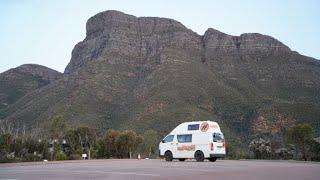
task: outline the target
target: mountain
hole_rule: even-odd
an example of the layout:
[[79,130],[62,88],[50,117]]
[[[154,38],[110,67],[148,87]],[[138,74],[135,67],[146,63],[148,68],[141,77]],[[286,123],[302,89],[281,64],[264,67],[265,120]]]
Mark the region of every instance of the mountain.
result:
[[0,117],[19,126],[24,125],[30,130],[36,128],[46,130],[54,118],[59,117],[66,121],[70,126],[88,125],[104,130],[111,128],[122,129],[134,129],[141,133],[150,128],[156,129],[163,135],[169,132],[178,124],[185,121],[210,119],[218,122],[230,140],[236,143],[246,142],[251,138],[258,136],[278,137],[288,127],[297,123],[309,123],[314,126],[319,135],[320,123],[320,61],[313,58],[304,56],[291,50],[285,45],[272,37],[256,33],[248,33],[237,36],[232,36],[211,28],[206,31],[204,35],[199,35],[175,20],[165,18],[149,17],[137,17],[116,11],[104,11],[90,18],[86,25],[86,37],[73,48],[71,60],[62,77],[45,86],[35,89],[4,109],[0,110]]
[[9,105],[12,104],[29,92],[42,87],[50,83],[55,80],[59,79],[62,75],[62,73],[56,71],[46,67],[34,64],[25,64],[2,73],[0,73],[0,109],[5,108]]

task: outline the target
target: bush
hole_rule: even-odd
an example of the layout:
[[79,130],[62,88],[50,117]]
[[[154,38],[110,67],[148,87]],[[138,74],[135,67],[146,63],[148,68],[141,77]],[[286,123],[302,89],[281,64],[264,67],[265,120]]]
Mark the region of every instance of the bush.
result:
[[315,141],[316,140],[312,141],[311,147],[310,152],[311,150],[311,160],[314,161],[320,161],[320,143]]
[[55,158],[57,161],[63,160],[67,160],[67,157],[64,152],[60,151],[56,153]]
[[246,153],[239,148],[230,143],[228,144],[226,144],[226,159],[235,159],[233,160],[242,159],[247,159],[250,157],[246,157]]
[[32,161],[38,161],[39,159],[38,160],[39,157],[38,156],[33,154],[34,153],[26,153],[24,158],[23,161],[31,162]]
[[250,142],[249,146],[250,152],[251,150],[254,154],[254,158],[259,159],[269,159],[271,154],[271,144],[269,140],[265,140],[261,138],[257,139],[255,139]]
[[287,160],[288,159],[293,159],[294,155],[294,151],[295,151],[293,147],[290,147],[286,148],[280,148],[276,150],[275,151],[276,158]]
[[0,158],[0,163],[7,163],[18,162],[19,160],[19,159],[15,157],[13,153],[8,153],[6,154]]
[[79,154],[71,154],[70,157],[71,160],[81,160],[82,158],[83,157]]
[[313,140],[312,138],[314,133],[313,130],[312,126],[308,124],[298,124],[300,125],[296,125],[289,128],[287,132],[287,137],[289,142],[294,144],[296,146],[296,150],[301,154],[301,158],[306,161],[310,156],[310,145],[311,145]]

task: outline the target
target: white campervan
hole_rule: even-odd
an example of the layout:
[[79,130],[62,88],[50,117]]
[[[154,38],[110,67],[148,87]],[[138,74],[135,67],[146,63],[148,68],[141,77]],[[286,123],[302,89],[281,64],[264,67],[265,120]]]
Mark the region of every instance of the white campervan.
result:
[[185,159],[194,158],[198,161],[204,161],[204,159],[208,159],[210,161],[216,161],[217,158],[225,157],[226,152],[224,136],[220,129],[218,123],[211,121],[196,121],[192,122],[186,122],[179,125],[169,134],[160,142],[159,146],[160,156],[164,156],[166,161],[171,161],[174,159],[178,159],[183,162]]

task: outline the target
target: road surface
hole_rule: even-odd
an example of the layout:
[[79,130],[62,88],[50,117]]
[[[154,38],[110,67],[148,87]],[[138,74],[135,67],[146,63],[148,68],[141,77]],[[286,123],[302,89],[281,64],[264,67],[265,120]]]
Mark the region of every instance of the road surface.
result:
[[0,180],[9,179],[24,179],[28,180],[47,179],[114,179],[118,180],[127,179],[176,179],[181,180],[196,179],[200,180],[205,179],[230,180],[234,179],[243,180],[251,180],[255,179],[264,180],[275,180],[279,179],[298,180],[320,180],[320,163],[311,163],[282,161],[278,161],[234,160],[218,160],[215,162],[200,162],[190,161],[180,162],[178,161],[168,162],[158,159],[156,160],[93,160],[53,162],[40,162],[22,163],[0,164]]

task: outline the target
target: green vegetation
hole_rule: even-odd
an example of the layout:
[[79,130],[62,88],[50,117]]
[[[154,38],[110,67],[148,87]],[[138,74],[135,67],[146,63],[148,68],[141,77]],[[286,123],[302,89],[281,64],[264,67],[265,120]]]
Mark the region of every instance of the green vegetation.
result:
[[[18,134],[2,133],[0,136],[0,162],[40,161],[44,159],[53,160],[62,160],[81,159],[81,155],[85,153],[88,155],[88,159],[105,158],[137,158],[138,154],[143,158],[157,158],[157,148],[161,138],[156,130],[150,129],[141,134],[137,134],[134,130],[127,130],[119,131],[112,129],[107,130],[104,134],[97,129],[84,126],[73,128],[68,128],[60,118],[54,118],[51,124],[50,136],[41,139],[35,136],[31,136],[26,134]],[[253,158],[258,159],[286,159],[307,160],[320,161],[320,143],[315,141],[313,137],[313,130],[311,126],[307,124],[300,124],[288,128],[286,135],[287,140],[284,144],[280,145],[268,139],[260,138],[255,138],[248,144],[250,152],[243,151],[241,147],[234,145],[234,143],[227,143],[227,159]]]
[[66,155],[63,151],[58,151],[60,152],[57,152],[55,156],[55,160],[59,161],[63,160],[67,160],[67,156]]
[[320,142],[317,142],[314,137],[314,131],[312,127],[308,124],[299,124],[288,128],[286,132],[282,138],[287,140],[281,144],[270,140],[270,138],[266,140],[262,138],[254,139],[250,142],[249,146],[250,150],[253,154],[250,158],[263,159],[292,159],[301,160],[308,161],[306,160],[319,161],[320,159]]
[[[29,93],[20,100],[6,108],[0,110],[1,118],[11,122],[18,128],[25,126],[27,131],[36,130],[37,133],[47,135],[48,131],[53,137],[62,135],[50,133],[51,121],[57,121],[57,129],[60,120],[69,126],[84,126],[93,127],[102,132],[112,129],[123,130],[131,129],[142,136],[149,129],[155,130],[161,138],[181,122],[197,120],[210,120],[217,121],[223,128],[230,143],[235,147],[240,148],[235,150],[241,157],[251,140],[261,137],[278,142],[283,147],[283,136],[289,126],[299,123],[308,123],[314,127],[315,134],[319,135],[320,108],[319,103],[319,89],[316,83],[307,87],[295,82],[297,80],[310,78],[308,73],[297,77],[299,73],[289,74],[289,79],[267,79],[263,81],[258,81],[266,77],[281,77],[282,69],[286,69],[289,60],[275,56],[260,62],[250,58],[250,63],[228,64],[237,67],[231,72],[221,66],[217,67],[202,63],[195,60],[167,61],[155,67],[143,66],[138,63],[141,59],[134,57],[130,57],[130,63],[122,59],[112,63],[114,58],[107,55],[96,61],[91,61],[87,63],[74,74],[66,75],[63,80],[58,80],[49,86],[44,86],[40,91]],[[274,65],[276,60],[283,63],[281,69]],[[258,122],[254,121],[260,116],[264,118],[265,122]],[[261,123],[265,129],[255,127]]]
[[148,158],[155,158],[155,156],[153,156],[158,154],[158,146],[160,137],[159,136],[157,132],[158,131],[152,130],[151,129],[144,132],[143,137],[143,142],[141,151],[143,152],[147,152],[148,154]]
[[[143,157],[157,157],[156,146],[161,141],[154,130],[149,130],[142,136],[131,130],[118,131],[111,129],[101,136],[101,133],[96,129],[88,127],[79,127],[74,129],[68,129],[64,131],[55,130],[60,132],[59,136],[57,136],[55,131],[51,130],[53,136],[47,137],[49,138],[39,139],[23,134],[16,136],[9,134],[0,134],[0,162],[40,161],[45,159],[50,160],[62,160],[81,159],[81,155],[85,153],[88,155],[88,159],[105,158],[136,158],[139,153]],[[54,129],[56,124],[64,124],[55,119],[52,124]]]
[[9,162],[30,161],[37,161],[47,157],[48,153],[48,143],[44,141],[37,139],[34,138],[28,135],[24,135],[20,134],[21,135],[5,134],[0,134],[0,162]]
[[270,141],[259,138],[260,139],[255,139],[251,141],[249,145],[249,149],[254,153],[254,158],[259,159],[270,159],[271,151],[271,145]]
[[309,155],[310,155],[311,145],[314,140],[313,139],[313,131],[312,127],[308,124],[300,124],[302,125],[297,125],[289,128],[287,132],[287,135],[288,141],[294,144],[297,150],[297,152],[301,154],[301,158],[305,160],[306,161],[307,160]]
[[[2,73],[0,73],[0,95],[1,93],[0,102],[0,110],[4,109],[15,102],[26,94],[34,90],[47,85],[51,82],[51,80],[57,79],[60,77],[61,73],[58,72],[46,67],[38,65],[25,64]],[[0,111],[0,119],[2,115]]]

